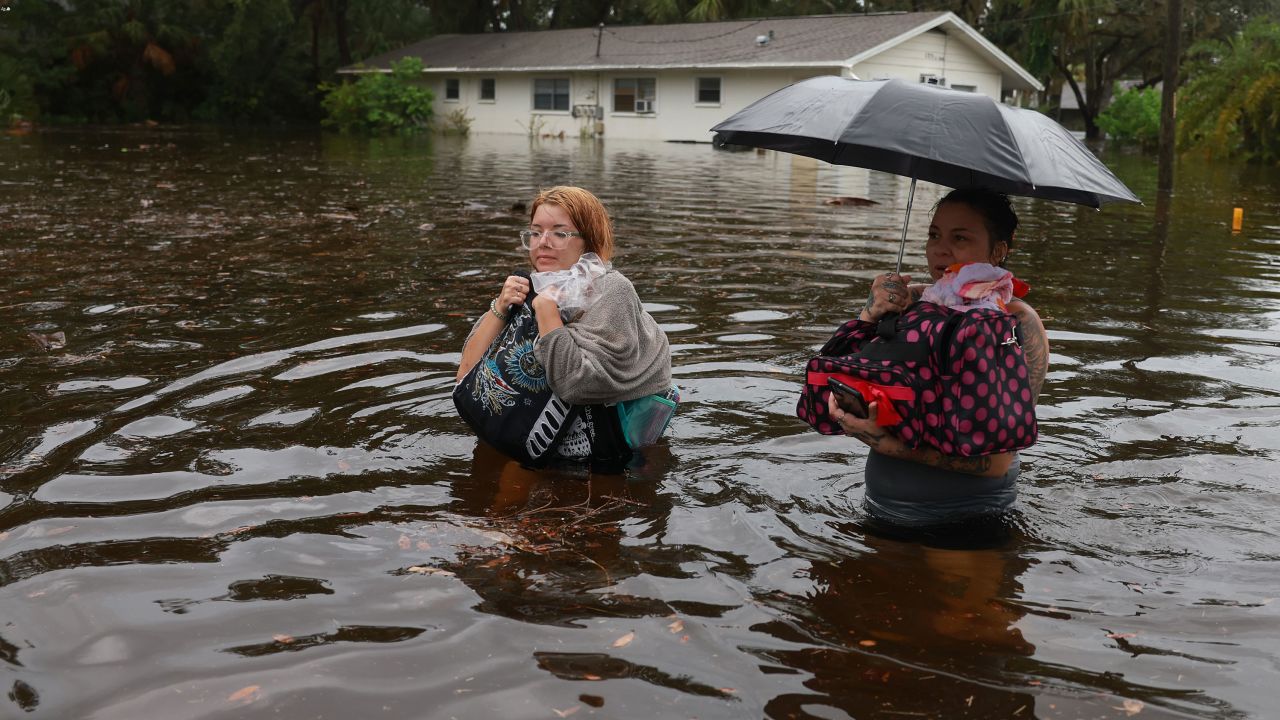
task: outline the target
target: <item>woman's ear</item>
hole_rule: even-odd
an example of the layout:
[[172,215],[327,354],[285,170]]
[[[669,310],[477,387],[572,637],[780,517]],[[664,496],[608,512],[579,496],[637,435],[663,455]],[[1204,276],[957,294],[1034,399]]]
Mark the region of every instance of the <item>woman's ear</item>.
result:
[[1005,241],[999,241],[994,244],[992,251],[991,264],[1002,267],[1009,254],[1009,244]]

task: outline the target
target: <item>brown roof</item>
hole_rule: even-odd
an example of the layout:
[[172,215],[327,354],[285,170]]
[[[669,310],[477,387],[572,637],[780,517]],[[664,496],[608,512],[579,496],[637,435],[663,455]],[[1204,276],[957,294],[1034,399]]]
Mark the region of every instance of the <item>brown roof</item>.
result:
[[[811,16],[681,24],[593,28],[463,35],[439,35],[365,61],[365,67],[388,68],[395,61],[407,56],[420,57],[427,69],[480,70],[581,69],[746,66],[834,66],[938,18],[945,12],[919,12],[854,15]],[[774,34],[767,43],[759,44],[757,37]]]

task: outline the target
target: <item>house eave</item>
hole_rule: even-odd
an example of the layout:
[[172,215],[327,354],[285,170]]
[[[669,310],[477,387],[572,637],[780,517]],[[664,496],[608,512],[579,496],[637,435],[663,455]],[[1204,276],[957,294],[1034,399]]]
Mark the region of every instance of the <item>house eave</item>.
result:
[[[772,69],[777,70],[827,68],[843,69],[850,66],[847,62],[840,60],[830,61],[733,63],[673,64],[667,65],[621,64],[574,66],[483,67],[479,66],[429,67],[423,69],[423,74],[526,73],[571,72],[641,71],[655,72],[673,70],[724,70],[747,69],[753,70]],[[337,70],[338,74],[355,75],[392,72],[387,68],[365,68],[350,67]]]
[[964,39],[990,56],[1001,69],[1001,74],[1004,79],[1021,86],[1013,89],[1028,89],[1041,92],[1045,86],[1006,54],[951,12],[946,12],[935,19],[922,23],[916,27],[848,59],[843,63],[851,67],[866,61],[883,52],[908,40],[945,24],[961,33]]

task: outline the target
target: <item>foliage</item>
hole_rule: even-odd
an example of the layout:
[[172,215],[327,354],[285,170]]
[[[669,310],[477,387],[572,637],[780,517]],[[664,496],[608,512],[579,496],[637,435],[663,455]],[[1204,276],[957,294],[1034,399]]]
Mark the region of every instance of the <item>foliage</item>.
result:
[[223,30],[210,49],[212,79],[207,96],[196,114],[203,119],[245,122],[267,122],[315,117],[315,101],[311,95],[307,58],[302,50],[311,33],[293,14],[288,0],[254,0],[227,4],[225,16],[218,18]]
[[1148,148],[1153,148],[1158,144],[1159,138],[1161,99],[1161,92],[1155,88],[1133,88],[1126,90],[1117,88],[1114,101],[1097,117],[1097,124],[1110,137],[1123,143],[1133,143]]
[[341,66],[421,39],[432,32],[431,20],[422,0],[380,0],[371,3],[342,0],[48,0],[7,1],[0,17],[0,94],[9,98],[10,111],[20,101],[23,114],[49,122],[183,121],[194,118],[216,121],[317,121],[320,116],[317,87]]
[[1201,147],[1211,156],[1241,155],[1248,159],[1280,165],[1280,22],[1258,20],[1245,27],[1243,32],[1229,42],[1206,42],[1193,47],[1188,65],[1192,79],[1179,93],[1179,142],[1185,146]]
[[528,125],[516,119],[516,123],[525,129],[527,135],[532,138],[540,137],[547,121],[543,116],[536,114],[531,114]]
[[441,121],[441,133],[465,136],[469,135],[470,130],[474,119],[468,116],[465,108],[455,108],[444,115]]
[[374,135],[398,132],[414,132],[425,128],[431,119],[433,94],[419,84],[423,68],[421,60],[415,57],[406,57],[394,63],[390,73],[372,72],[364,74],[356,81],[337,84],[325,84],[321,86],[325,94],[321,104],[326,114],[322,125],[335,128],[342,132]]
[[[979,21],[978,29],[1051,88],[1068,86],[1078,99],[1088,137],[1099,137],[1098,116],[1110,102],[1116,81],[1137,78],[1145,88],[1161,81],[1163,52],[1169,40],[1165,3],[1146,0],[992,0]],[[1231,37],[1251,18],[1273,16],[1280,7],[1278,0],[1198,0],[1184,3],[1179,45],[1184,48],[1199,40]]]

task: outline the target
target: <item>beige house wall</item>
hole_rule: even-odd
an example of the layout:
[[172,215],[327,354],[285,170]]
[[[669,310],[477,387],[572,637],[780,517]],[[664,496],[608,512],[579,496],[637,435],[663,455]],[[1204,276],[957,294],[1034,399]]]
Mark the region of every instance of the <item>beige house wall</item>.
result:
[[973,87],[974,91],[999,100],[1001,96],[1002,82],[1000,72],[967,44],[938,30],[925,32],[884,51],[866,61],[854,65],[852,70],[861,80],[898,79],[910,82],[919,82],[921,74],[931,74],[944,79],[947,87],[964,86]]
[[[863,80],[895,78],[918,83],[923,73],[943,78],[948,87],[963,86],[999,100],[1002,86],[1000,72],[969,45],[940,31],[928,31],[894,46],[852,67],[829,66],[782,69],[712,68],[697,70],[637,70],[586,72],[427,72],[423,82],[435,92],[434,108],[439,123],[453,110],[462,109],[471,120],[471,132],[526,135],[531,132],[572,137],[603,130],[603,137],[655,141],[711,141],[711,127],[760,98],[787,85],[809,77],[831,74],[849,76],[851,72]],[[603,105],[603,118],[573,117],[570,111],[533,110],[533,85],[536,78],[569,78],[571,106]],[[614,112],[613,86],[616,78],[653,78],[655,82],[654,113]],[[720,78],[721,102],[701,104],[696,101],[696,78]],[[496,94],[492,101],[480,101],[481,79],[494,78]],[[457,78],[460,94],[456,101],[445,99],[446,79]]]
[[[541,134],[576,136],[585,129],[594,133],[597,121],[603,124],[603,136],[642,140],[710,142],[710,127],[767,94],[799,80],[823,74],[839,74],[839,67],[791,70],[708,69],[704,70],[651,70],[566,73],[525,72],[428,74],[423,83],[435,93],[434,110],[439,124],[453,110],[461,109],[472,119],[471,132],[527,134],[532,126]],[[569,78],[571,105],[603,105],[603,118],[573,117],[570,111],[533,110],[533,80],[540,78]],[[655,79],[654,113],[615,112],[613,98],[614,81],[619,78],[651,78]],[[696,82],[699,77],[720,78],[721,98],[719,103],[697,103]],[[491,101],[480,101],[481,81],[485,77],[495,79],[495,98]],[[459,98],[455,101],[445,99],[446,79],[455,77],[459,82]]]

